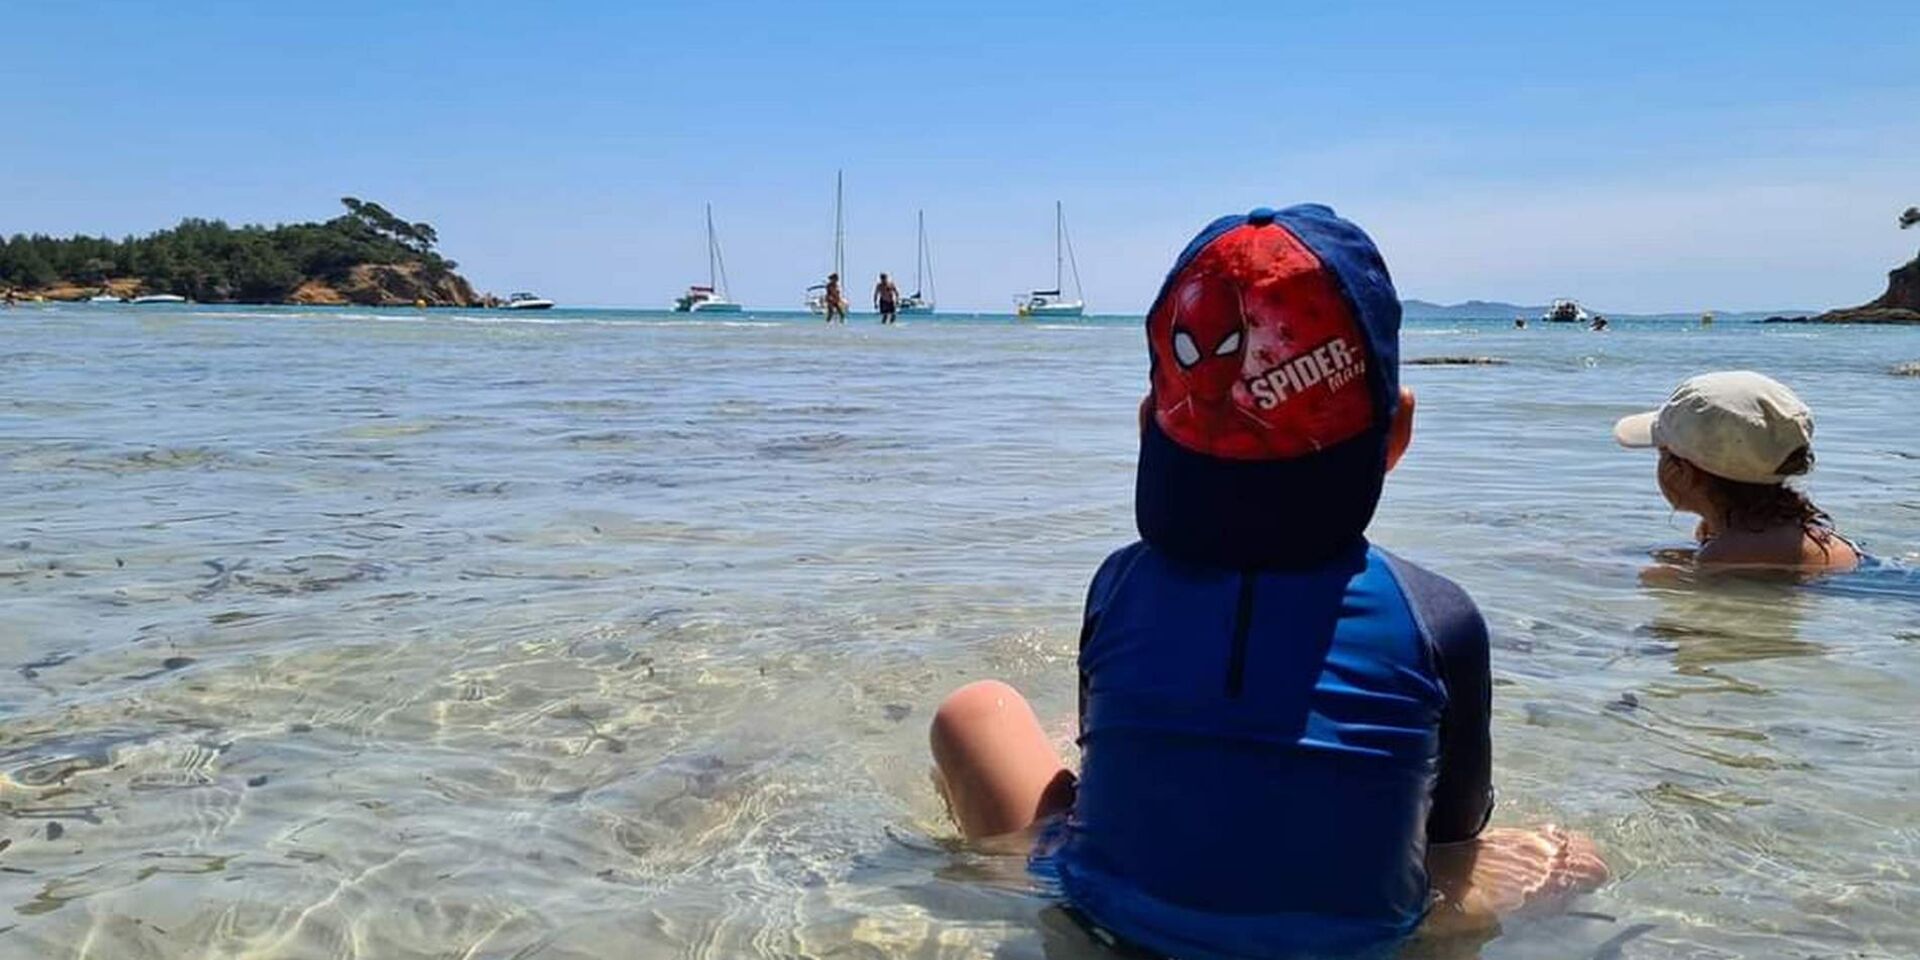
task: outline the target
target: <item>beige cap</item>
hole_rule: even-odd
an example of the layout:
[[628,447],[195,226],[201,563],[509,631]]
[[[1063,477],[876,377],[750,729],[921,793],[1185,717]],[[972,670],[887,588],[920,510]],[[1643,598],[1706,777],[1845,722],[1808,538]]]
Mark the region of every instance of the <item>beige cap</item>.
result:
[[1814,429],[1811,411],[1791,390],[1773,379],[1752,371],[1727,371],[1700,375],[1684,381],[1659,410],[1622,418],[1614,427],[1615,440],[1627,447],[1661,447],[1714,475],[1749,483],[1781,483],[1787,478],[1776,471],[1795,451],[1810,445]]

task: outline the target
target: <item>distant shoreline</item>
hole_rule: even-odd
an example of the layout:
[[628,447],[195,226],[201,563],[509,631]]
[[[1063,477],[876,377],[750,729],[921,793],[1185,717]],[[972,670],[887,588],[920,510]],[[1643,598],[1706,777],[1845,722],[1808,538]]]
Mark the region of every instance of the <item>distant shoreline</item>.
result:
[[[468,303],[420,302],[392,299],[378,302],[330,301],[191,300],[159,305],[164,307],[257,308],[293,311],[303,310],[482,311],[503,317],[525,313],[528,321],[538,322],[543,316],[562,321],[570,315],[644,315],[649,319],[720,323],[747,322],[819,323],[819,317],[800,307],[746,308],[742,313],[700,318],[676,312],[668,305],[559,304],[551,311],[512,311],[501,308],[504,302],[490,298]],[[1020,318],[1012,310],[955,310],[910,318],[913,322],[947,324],[1023,324],[1031,326],[1105,326],[1140,323],[1145,319],[1142,312],[1089,313],[1079,318],[1040,319]],[[1826,314],[1769,315],[1759,312],[1715,313],[1714,326],[1756,326],[1773,324],[1888,326],[1920,325],[1903,317],[1889,319],[1837,320]],[[1439,316],[1408,312],[1402,321],[1411,325],[1464,325],[1512,328],[1514,316],[1493,314]],[[1618,324],[1700,327],[1701,315],[1690,313],[1663,314],[1611,314],[1608,318]],[[39,305],[87,306],[97,287],[82,287],[77,297],[72,289],[54,289]],[[1529,319],[1528,329],[1587,329],[1584,324],[1550,324]],[[879,314],[855,312],[856,325],[877,319]],[[30,296],[20,296],[18,306],[30,308],[36,304]],[[126,300],[92,306],[142,306]]]

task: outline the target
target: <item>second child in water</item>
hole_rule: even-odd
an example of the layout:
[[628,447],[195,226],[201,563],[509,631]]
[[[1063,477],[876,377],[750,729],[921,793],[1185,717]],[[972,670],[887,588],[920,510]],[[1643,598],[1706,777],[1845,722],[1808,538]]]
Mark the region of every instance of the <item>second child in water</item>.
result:
[[1490,666],[1487,627],[1469,596],[1454,583],[1370,544],[1365,536],[1384,482],[1411,442],[1415,397],[1398,383],[1400,304],[1381,258],[1364,232],[1320,205],[1223,218],[1206,228],[1178,258],[1147,318],[1151,389],[1143,405],[1135,505],[1141,540],[1111,555],[1094,576],[1087,600],[1078,658],[1081,772],[1067,770],[1025,700],[1005,683],[978,682],[951,694],[936,714],[930,735],[942,791],[962,832],[973,839],[1039,828],[1031,863],[1087,928],[1104,940],[1174,957],[1284,957],[1391,947],[1420,928],[1488,927],[1498,915],[1598,886],[1608,873],[1589,839],[1559,828],[1491,828]]
[[1659,410],[1624,418],[1615,425],[1615,437],[1623,446],[1659,449],[1657,476],[1660,490],[1671,506],[1700,516],[1695,561],[1704,568],[1791,569],[1809,573],[1844,572],[1856,568],[1860,558],[1854,546],[1836,532],[1829,517],[1789,482],[1813,469],[1813,412],[1785,385],[1752,371],[1725,371],[1696,376],[1682,383]]

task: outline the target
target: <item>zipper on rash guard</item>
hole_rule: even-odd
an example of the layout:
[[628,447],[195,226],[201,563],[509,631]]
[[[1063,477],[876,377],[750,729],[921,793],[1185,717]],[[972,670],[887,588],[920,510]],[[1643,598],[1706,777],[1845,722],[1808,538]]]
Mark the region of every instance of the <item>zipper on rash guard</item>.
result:
[[1251,623],[1256,575],[1249,571],[1242,571],[1240,577],[1236,616],[1226,680],[1226,695],[1231,698],[1239,698],[1243,688],[1246,651]]

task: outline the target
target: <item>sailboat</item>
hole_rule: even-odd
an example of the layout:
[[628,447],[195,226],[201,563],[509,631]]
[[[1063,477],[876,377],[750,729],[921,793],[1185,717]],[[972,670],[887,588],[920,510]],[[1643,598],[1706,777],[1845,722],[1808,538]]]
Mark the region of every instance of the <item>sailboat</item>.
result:
[[918,211],[918,243],[916,259],[916,280],[914,292],[903,300],[899,307],[899,314],[930,315],[934,313],[936,306],[930,257],[924,221],[924,211]]
[[[841,296],[844,302],[847,281],[844,264],[843,175],[843,171],[836,171],[836,184],[834,251],[831,272],[840,276]],[[827,311],[826,292],[827,288],[824,282],[810,286],[806,289],[805,302],[807,309],[815,315],[824,315]]]
[[[1085,305],[1077,268],[1066,231],[1062,204],[1056,200],[1056,283],[1052,290],[1035,290],[1016,298],[1016,313],[1022,317],[1078,317],[1083,314]],[[1075,282],[1075,294],[1073,299],[1067,299],[1063,293],[1063,270],[1070,264]]]
[[706,207],[706,220],[710,275],[708,285],[691,285],[686,293],[676,299],[673,310],[677,312],[698,312],[737,313],[743,311],[741,305],[726,298],[725,292],[727,285],[724,264],[714,227],[710,202]]

